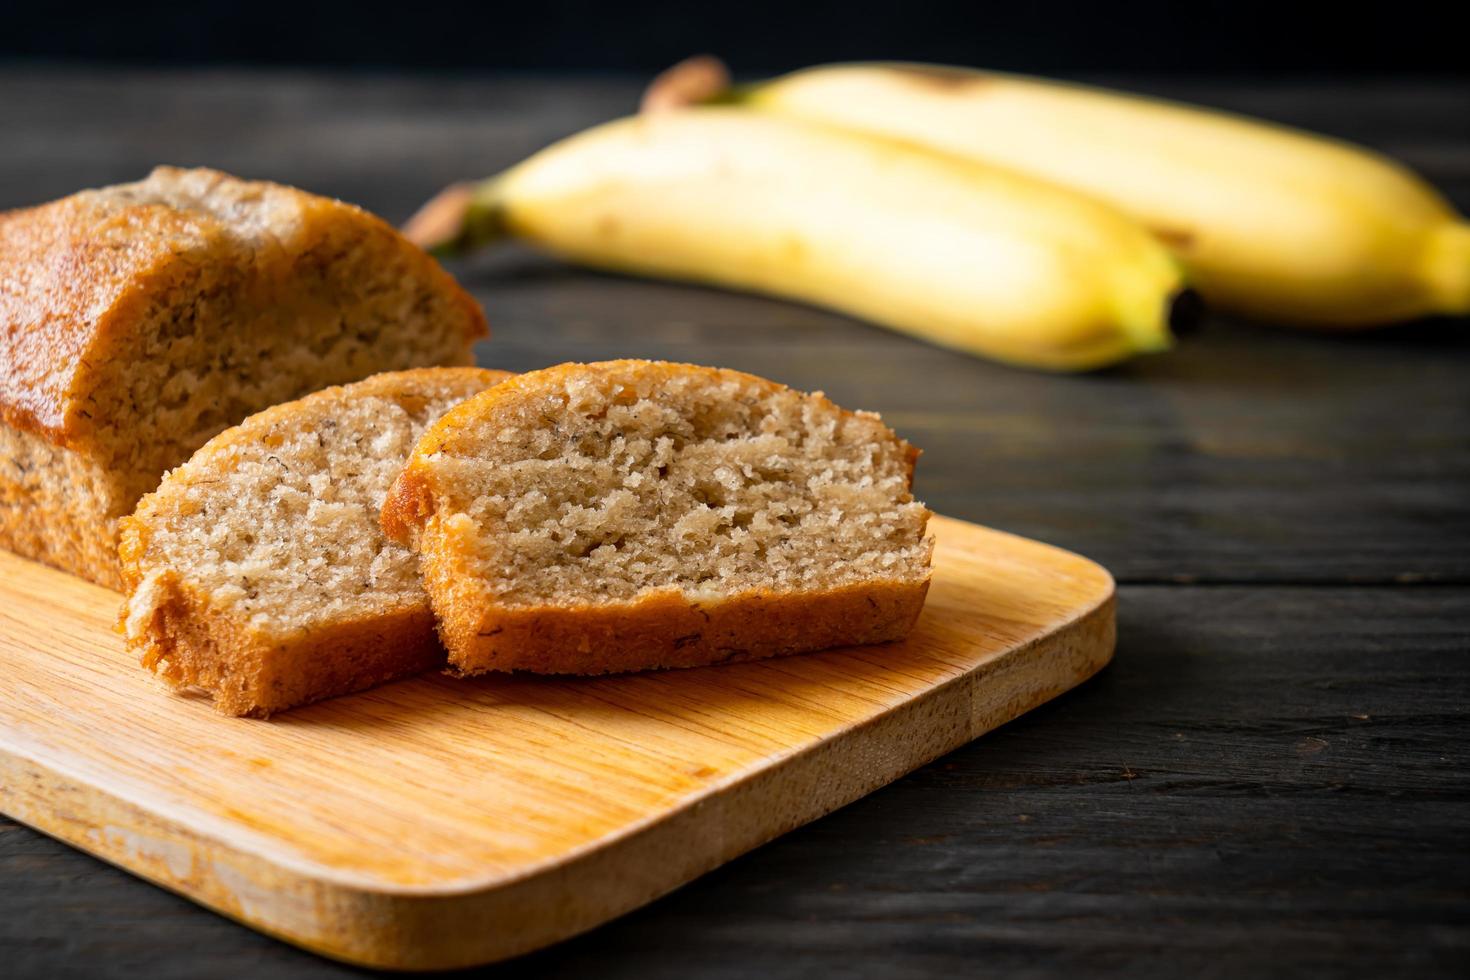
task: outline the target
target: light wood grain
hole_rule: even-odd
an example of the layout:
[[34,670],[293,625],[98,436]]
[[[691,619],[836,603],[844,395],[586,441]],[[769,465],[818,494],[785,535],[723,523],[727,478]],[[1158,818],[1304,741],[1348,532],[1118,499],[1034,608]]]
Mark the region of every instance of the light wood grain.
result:
[[370,965],[423,969],[485,963],[546,945],[636,907],[751,848],[842,805],[1068,689],[1100,669],[1112,655],[1113,581],[1103,569],[1071,553],[960,522],[936,517],[936,573],[925,613],[906,643],[704,669],[588,679],[425,677],[285,714],[269,722],[221,718],[202,700],[166,694],[127,658],[113,629],[117,595],[0,552],[0,806],[12,816],[250,925],[329,956]]

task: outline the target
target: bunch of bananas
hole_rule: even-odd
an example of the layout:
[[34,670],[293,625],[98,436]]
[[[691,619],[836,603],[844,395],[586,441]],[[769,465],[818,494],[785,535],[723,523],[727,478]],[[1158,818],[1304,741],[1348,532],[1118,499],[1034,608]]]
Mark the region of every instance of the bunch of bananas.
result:
[[1275,321],[1327,328],[1367,327],[1434,313],[1470,314],[1470,226],[1441,195],[1405,168],[1369,151],[1285,128],[1175,104],[1036,79],[933,66],[862,64],[817,67],[751,86],[733,87],[719,62],[695,58],[663,74],[647,92],[642,113],[579,134],[480,184],[451,188],[426,206],[405,228],[410,237],[441,252],[464,251],[510,234],[570,260],[604,268],[750,289],[825,305],[954,348],[1020,365],[1055,370],[1087,370],[1171,345],[1171,330],[1193,305],[1194,290],[1219,307]]

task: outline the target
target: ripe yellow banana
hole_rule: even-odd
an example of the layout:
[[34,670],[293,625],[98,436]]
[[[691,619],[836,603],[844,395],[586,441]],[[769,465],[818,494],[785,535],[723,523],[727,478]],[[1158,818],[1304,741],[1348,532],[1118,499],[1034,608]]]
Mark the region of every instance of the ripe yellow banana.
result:
[[1205,300],[1226,308],[1270,319],[1327,327],[1369,326],[1433,313],[1470,314],[1470,226],[1437,191],[1402,166],[1364,149],[1277,126],[1166,102],[1036,79],[966,70],[902,64],[853,64],[816,67],[736,91],[726,99],[777,114],[893,138],[1037,177],[1106,202],[1144,224],[1178,254]]
[[609,123],[561,142],[472,190],[454,190],[427,206],[405,231],[425,246],[471,247],[508,233],[559,256],[588,265],[759,291],[828,306],[951,347],[1029,367],[1082,371],[1170,345],[1169,317],[1183,308],[1181,274],[1169,252],[1132,221],[1086,199],[1007,172],[885,141],[733,108],[705,107],[648,114]]

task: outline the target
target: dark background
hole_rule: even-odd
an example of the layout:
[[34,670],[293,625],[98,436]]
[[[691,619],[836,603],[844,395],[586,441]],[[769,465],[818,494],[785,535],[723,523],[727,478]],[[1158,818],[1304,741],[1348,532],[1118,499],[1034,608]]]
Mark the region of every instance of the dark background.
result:
[[722,54],[742,73],[786,69],[821,61],[876,58],[925,60],[1034,71],[1159,71],[1219,74],[1468,73],[1464,36],[1449,20],[1458,3],[1403,2],[1373,5],[1201,0],[1195,2],[1064,0],[1019,3],[952,0],[782,2],[775,0],[600,2],[596,0],[531,0],[515,4],[491,3],[223,0],[192,3],[2,1],[0,5],[0,59],[83,60],[152,65],[251,64],[447,70],[651,71],[698,50]]

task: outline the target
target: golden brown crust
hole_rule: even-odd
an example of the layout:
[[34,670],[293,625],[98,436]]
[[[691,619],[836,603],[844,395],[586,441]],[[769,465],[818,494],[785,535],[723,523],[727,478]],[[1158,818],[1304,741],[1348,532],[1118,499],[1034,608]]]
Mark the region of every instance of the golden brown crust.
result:
[[300,399],[266,409],[214,437],[155,491],[141,499],[136,513],[122,520],[118,550],[123,586],[129,597],[120,612],[119,629],[128,634],[128,645],[144,665],[175,689],[198,688],[212,694],[216,708],[225,714],[264,717],[287,708],[353,692],[444,665],[444,654],[435,632],[435,620],[427,601],[385,609],[368,618],[328,625],[282,641],[262,636],[218,607],[166,565],[169,557],[149,554],[152,525],[169,517],[184,487],[214,478],[210,463],[216,457],[229,458],[233,451],[333,406],[363,398],[392,399],[412,413],[445,388],[474,392],[512,377],[508,372],[470,367],[413,369],[379,374],[356,383],[324,389]]
[[406,467],[395,480],[386,497],[380,517],[380,527],[389,539],[405,545],[412,543],[417,532],[433,513],[433,497],[421,468]]
[[[269,182],[240,180],[218,171],[158,167],[146,182],[79,193],[38,207],[0,213],[0,366],[0,420],[14,427],[43,434],[58,445],[70,445],[85,428],[88,395],[102,379],[109,352],[126,347],[126,336],[150,301],[188,276],[192,265],[221,252],[226,243],[251,249],[286,248],[295,252],[345,220],[397,241],[414,270],[454,296],[463,313],[466,345],[488,334],[483,310],[436,262],[375,216],[352,205]],[[265,226],[242,230],[232,222],[242,202],[267,202]]]
[[423,605],[386,610],[371,619],[353,621],[279,643],[265,643],[176,579],[163,584],[166,594],[154,608],[148,631],[150,641],[138,650],[142,665],[176,690],[200,689],[209,693],[217,710],[226,715],[264,718],[289,708],[364,690],[392,680],[444,666],[445,659],[430,609]]
[[0,375],[0,419],[16,428],[44,433],[57,443],[65,443],[68,417],[76,411],[69,396],[74,384],[89,376],[88,349],[113,331],[118,315],[131,307],[130,296],[157,278],[159,268],[172,259],[170,244],[182,231],[178,215],[162,207],[132,209],[110,215],[89,198],[78,195],[43,206],[0,214],[0,361],[7,367]]
[[453,581],[429,589],[453,670],[464,675],[514,670],[589,675],[649,669],[686,668],[793,654],[836,647],[898,641],[909,634],[923,607],[929,581],[916,582],[878,582],[798,594],[750,593],[706,603],[691,603],[676,592],[649,595],[632,602],[510,608],[485,606],[474,595],[457,596]]
[[[426,431],[385,501],[381,523],[387,535],[418,550],[425,583],[453,669],[463,674],[515,670],[549,673],[596,674],[653,668],[691,667],[844,646],[900,640],[909,633],[922,608],[930,581],[891,580],[867,582],[826,590],[787,593],[755,592],[692,603],[676,589],[615,603],[570,601],[555,605],[515,606],[498,604],[478,580],[470,558],[450,545],[435,502],[451,498],[452,488],[435,486],[434,453],[467,454],[498,406],[562,388],[567,379],[589,374],[645,371],[656,380],[693,372],[713,382],[736,376],[777,392],[786,386],[737,372],[699,366],[628,360],[591,365],[567,364],[518,376],[457,405]],[[918,450],[901,441],[911,486]]]

